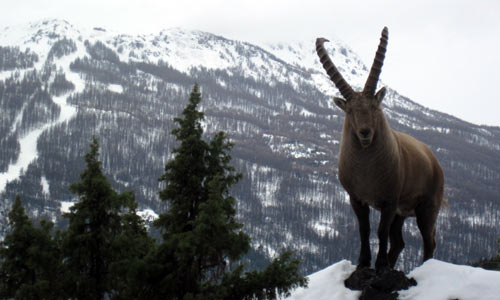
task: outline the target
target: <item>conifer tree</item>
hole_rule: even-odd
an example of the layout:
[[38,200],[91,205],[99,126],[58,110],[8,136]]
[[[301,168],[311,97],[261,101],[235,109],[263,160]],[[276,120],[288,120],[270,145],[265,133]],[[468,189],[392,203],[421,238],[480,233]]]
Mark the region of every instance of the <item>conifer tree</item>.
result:
[[236,221],[235,200],[229,193],[231,188],[241,177],[230,164],[231,157],[229,153],[233,146],[223,132],[217,133],[210,142],[204,141],[201,123],[205,115],[197,109],[202,97],[196,84],[190,95],[189,101],[180,118],[175,119],[179,126],[171,132],[180,144],[173,150],[175,157],[165,165],[165,172],[159,180],[166,183],[165,187],[160,193],[160,199],[168,204],[169,210],[159,216],[154,225],[162,230],[163,241],[156,254],[156,264],[151,270],[159,280],[154,287],[156,299],[274,299],[279,295],[287,294],[293,287],[306,285],[307,280],[298,273],[299,262],[286,253],[274,261],[267,270],[244,273],[244,265],[232,268],[250,250],[250,238],[241,231],[243,225]]
[[[137,203],[133,201],[127,205],[130,211],[121,216],[122,228],[120,234],[116,236],[112,244],[113,252],[116,256],[109,268],[111,287],[110,299],[139,299],[147,285],[141,283],[144,275],[148,256],[155,249],[156,241],[149,235],[143,219],[136,213]],[[132,196],[128,199],[133,200]]]
[[69,220],[69,225],[64,235],[62,249],[63,247],[64,260],[70,273],[67,282],[67,289],[73,299],[102,299],[111,292],[112,280],[110,272],[110,266],[120,259],[114,248],[115,239],[122,232],[121,214],[128,204],[134,202],[133,195],[129,193],[119,194],[111,188],[110,184],[102,172],[101,163],[98,159],[99,153],[99,145],[97,140],[94,136],[90,145],[90,151],[84,156],[87,167],[80,175],[80,181],[71,185],[69,189],[79,197],[79,201],[73,205],[65,216]]
[[51,234],[53,224],[44,220],[40,221],[40,228],[35,228],[26,214],[19,196],[17,196],[8,215],[9,219],[10,232],[5,237],[0,249],[0,298],[5,299],[9,298],[22,299],[64,299],[64,293],[59,279],[66,274],[62,268],[60,252],[56,243]]

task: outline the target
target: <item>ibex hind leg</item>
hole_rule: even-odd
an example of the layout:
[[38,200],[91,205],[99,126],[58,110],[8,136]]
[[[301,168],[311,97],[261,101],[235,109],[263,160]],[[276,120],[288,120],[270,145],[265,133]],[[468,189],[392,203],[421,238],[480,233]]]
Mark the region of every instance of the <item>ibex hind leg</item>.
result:
[[405,245],[403,238],[402,232],[403,224],[404,226],[405,217],[396,215],[391,225],[390,232],[390,249],[388,254],[389,264],[391,268],[395,268],[394,267],[401,252],[404,249]]
[[421,201],[420,205],[416,207],[415,211],[417,224],[422,236],[423,242],[423,262],[433,257],[436,246],[435,237],[435,224],[439,210],[439,206],[435,207],[437,206],[433,203],[437,203],[432,198],[428,198],[423,201]]

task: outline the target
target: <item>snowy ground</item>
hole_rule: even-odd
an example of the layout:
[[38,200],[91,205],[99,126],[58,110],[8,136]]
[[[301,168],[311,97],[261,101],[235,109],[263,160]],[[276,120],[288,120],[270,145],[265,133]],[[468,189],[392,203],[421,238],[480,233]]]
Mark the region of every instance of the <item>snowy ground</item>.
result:
[[[417,281],[418,285],[399,293],[399,300],[449,300],[453,299],[466,300],[496,300],[500,299],[500,272],[492,271],[488,271],[483,269],[460,265],[456,265],[432,259],[412,271],[407,276],[412,277]],[[306,289],[300,288],[294,291],[290,297],[286,298],[288,300],[357,300],[361,292],[352,291],[344,287],[344,281],[356,267],[348,261],[344,260],[315,273],[309,276],[309,287]]]

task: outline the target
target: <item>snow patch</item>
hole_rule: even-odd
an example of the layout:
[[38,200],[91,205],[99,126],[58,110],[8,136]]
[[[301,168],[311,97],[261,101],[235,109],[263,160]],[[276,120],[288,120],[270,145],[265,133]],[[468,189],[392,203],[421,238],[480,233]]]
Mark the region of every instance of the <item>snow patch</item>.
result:
[[41,177],[42,192],[47,195],[51,194],[50,193],[50,188],[49,183],[46,177],[44,176]]
[[418,285],[400,293],[399,299],[404,300],[432,300],[449,299],[472,300],[476,299],[487,300],[492,300],[499,299],[500,291],[500,285],[497,284],[500,282],[500,272],[485,270],[481,268],[453,264],[433,259],[427,261],[421,266],[410,272],[408,276],[414,278]]
[[67,98],[66,96],[60,97],[52,96],[52,98],[53,102],[60,106],[60,113],[59,118],[55,124],[66,122],[73,118],[76,115],[77,111],[75,107],[67,103]]
[[60,209],[61,213],[68,213],[70,212],[70,208],[75,204],[75,202],[67,201],[61,201],[60,203],[61,207]]
[[340,199],[344,201],[346,203],[350,204],[350,197],[348,193],[346,191],[342,190],[341,193],[341,195]]
[[291,296],[284,299],[293,300],[308,300],[312,299],[317,300],[357,300],[361,292],[348,289],[344,286],[344,280],[348,278],[351,273],[355,270],[355,266],[351,262],[346,260],[343,260],[327,268],[312,274],[308,276],[309,280],[308,288],[299,288],[292,292]]
[[149,209],[144,209],[137,212],[137,215],[141,217],[144,221],[149,223],[159,218],[159,215],[151,209],[147,208]]
[[313,117],[317,114],[311,112],[304,108],[303,108],[300,113],[300,115],[304,116],[305,117]]
[[332,223],[330,222],[323,221],[317,220],[319,221],[313,221],[311,225],[312,225],[312,227],[319,235],[323,237],[327,236],[334,237],[338,237],[339,235],[339,231],[333,228]]
[[118,84],[109,84],[108,86],[108,90],[112,92],[119,93],[123,93],[123,86]]

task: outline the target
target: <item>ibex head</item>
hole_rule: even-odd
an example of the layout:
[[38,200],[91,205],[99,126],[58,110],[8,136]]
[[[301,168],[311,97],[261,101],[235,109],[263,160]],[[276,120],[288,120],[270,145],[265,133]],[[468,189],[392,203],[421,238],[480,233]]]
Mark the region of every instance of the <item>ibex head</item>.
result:
[[385,95],[386,91],[385,87],[375,93],[377,84],[385,56],[388,39],[388,28],[384,27],[378,48],[369,75],[362,92],[356,92],[351,87],[344,79],[329,57],[323,45],[326,39],[320,37],[316,41],[316,51],[325,70],[344,98],[334,97],[334,103],[346,113],[346,123],[357,137],[362,147],[367,147],[371,144],[376,133],[377,125],[383,114],[380,105]]

